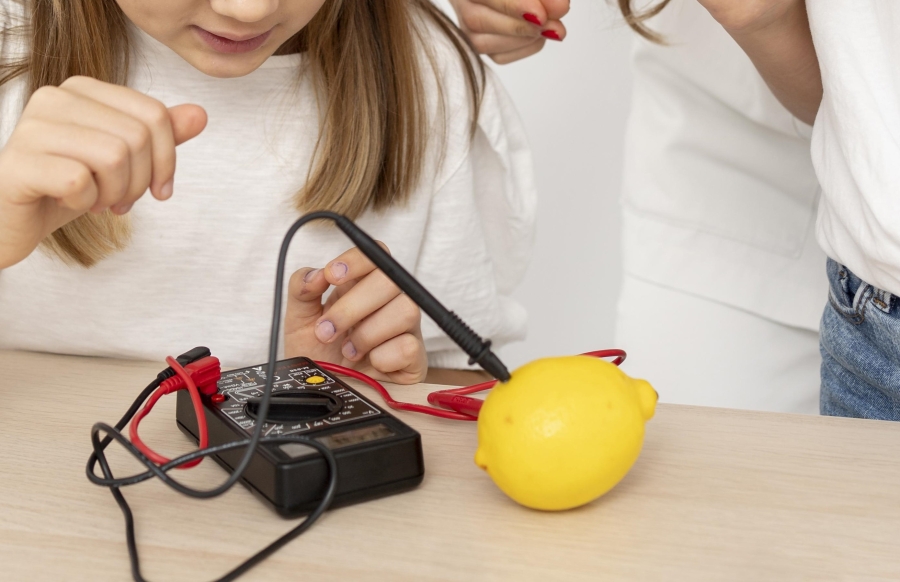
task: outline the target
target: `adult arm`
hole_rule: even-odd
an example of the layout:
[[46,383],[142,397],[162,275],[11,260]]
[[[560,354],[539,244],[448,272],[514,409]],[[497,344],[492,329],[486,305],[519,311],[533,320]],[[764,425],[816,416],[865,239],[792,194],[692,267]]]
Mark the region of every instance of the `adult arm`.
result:
[[736,41],[749,57],[778,100],[796,117],[807,124],[813,124],[822,96],[822,84],[819,66],[810,31],[804,0],[698,0]]

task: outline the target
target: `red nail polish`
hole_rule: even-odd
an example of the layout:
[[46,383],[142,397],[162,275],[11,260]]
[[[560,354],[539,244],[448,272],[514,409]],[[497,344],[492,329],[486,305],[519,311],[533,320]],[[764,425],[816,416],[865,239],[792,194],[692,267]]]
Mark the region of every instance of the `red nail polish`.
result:
[[538,26],[541,26],[541,22],[539,18],[535,15],[530,13],[525,13],[524,15],[523,13],[523,18],[527,21]]
[[558,33],[552,30],[546,30],[541,33],[541,35],[549,39],[557,41],[561,41],[562,40]]

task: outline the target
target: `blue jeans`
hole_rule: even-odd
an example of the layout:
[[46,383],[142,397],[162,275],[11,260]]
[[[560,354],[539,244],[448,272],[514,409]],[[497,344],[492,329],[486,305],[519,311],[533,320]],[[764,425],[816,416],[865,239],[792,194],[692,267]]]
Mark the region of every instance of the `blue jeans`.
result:
[[823,358],[821,372],[820,412],[825,415],[887,420],[900,420],[900,299],[861,280],[844,266],[829,259],[827,266],[830,287],[829,300],[823,315],[820,336],[820,351]]

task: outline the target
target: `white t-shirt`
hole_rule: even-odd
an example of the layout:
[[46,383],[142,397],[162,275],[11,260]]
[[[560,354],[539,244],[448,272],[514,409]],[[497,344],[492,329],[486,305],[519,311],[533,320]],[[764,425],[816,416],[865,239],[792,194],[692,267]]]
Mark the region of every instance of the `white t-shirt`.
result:
[[674,0],[648,24],[666,37],[667,45],[657,45],[637,37],[634,52],[634,89],[625,147],[623,234],[624,268],[631,275],[733,306],[781,323],[816,330],[828,295],[823,253],[816,244],[813,230],[818,188],[809,154],[808,127],[795,120],[772,94],[744,52],[696,0]]
[[[208,111],[209,125],[200,136],[179,147],[173,199],[161,203],[146,195],[132,208],[133,239],[127,248],[89,269],[67,266],[39,251],[0,274],[0,348],[155,360],[204,344],[228,365],[254,364],[266,359],[277,252],[286,230],[299,215],[292,198],[304,183],[320,125],[310,82],[297,76],[303,55],[273,56],[257,70],[243,78],[219,79],[205,76],[148,35],[135,31],[136,55],[128,85],[167,104],[197,103]],[[523,129],[513,106],[494,76],[489,74],[475,141],[469,139],[471,113],[461,65],[450,44],[435,34],[432,40],[447,108],[446,133],[442,162],[437,138],[432,145],[422,182],[406,206],[365,213],[357,223],[391,248],[392,254],[447,306],[498,346],[525,337],[526,313],[510,294],[522,277],[531,252],[536,201],[530,156]],[[288,269],[319,267],[353,245],[337,229],[306,227],[295,236],[287,262]],[[426,316],[422,328],[431,366],[466,367],[466,357]],[[23,79],[0,88],[0,145],[5,144],[23,105]],[[437,111],[437,90],[432,74],[426,71],[430,111]],[[0,0],[0,21],[19,5]],[[22,49],[6,45],[4,55]]]
[[823,191],[817,228],[819,242],[830,257],[847,266],[865,281],[894,294],[900,294],[900,4],[890,0],[816,0],[807,6],[811,29],[822,73],[824,94],[814,125],[812,144],[812,157]]

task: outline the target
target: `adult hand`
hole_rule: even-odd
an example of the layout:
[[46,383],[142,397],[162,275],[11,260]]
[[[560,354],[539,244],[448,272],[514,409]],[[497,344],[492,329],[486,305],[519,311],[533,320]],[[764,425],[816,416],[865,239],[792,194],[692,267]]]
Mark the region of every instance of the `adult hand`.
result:
[[566,35],[566,30],[560,19],[569,12],[569,0],[449,0],[458,16],[460,26],[478,52],[487,55],[497,64],[506,64],[533,55],[542,49],[546,40],[562,41]]
[[[285,357],[305,356],[357,369],[377,379],[406,384],[422,382],[428,370],[427,358],[421,332],[419,308],[357,249],[353,247],[320,269],[306,268],[296,271],[290,279],[284,329]],[[332,284],[335,288],[323,304],[322,297]]]
[[84,77],[71,77],[58,87],[44,86],[32,95],[6,145],[0,152],[0,269],[16,263],[28,256],[47,235],[86,212],[125,214],[149,187],[154,197],[163,201],[172,195],[172,182],[175,170],[175,146],[199,134],[206,125],[206,112],[197,105],[181,105],[167,109],[162,103],[131,89]]

